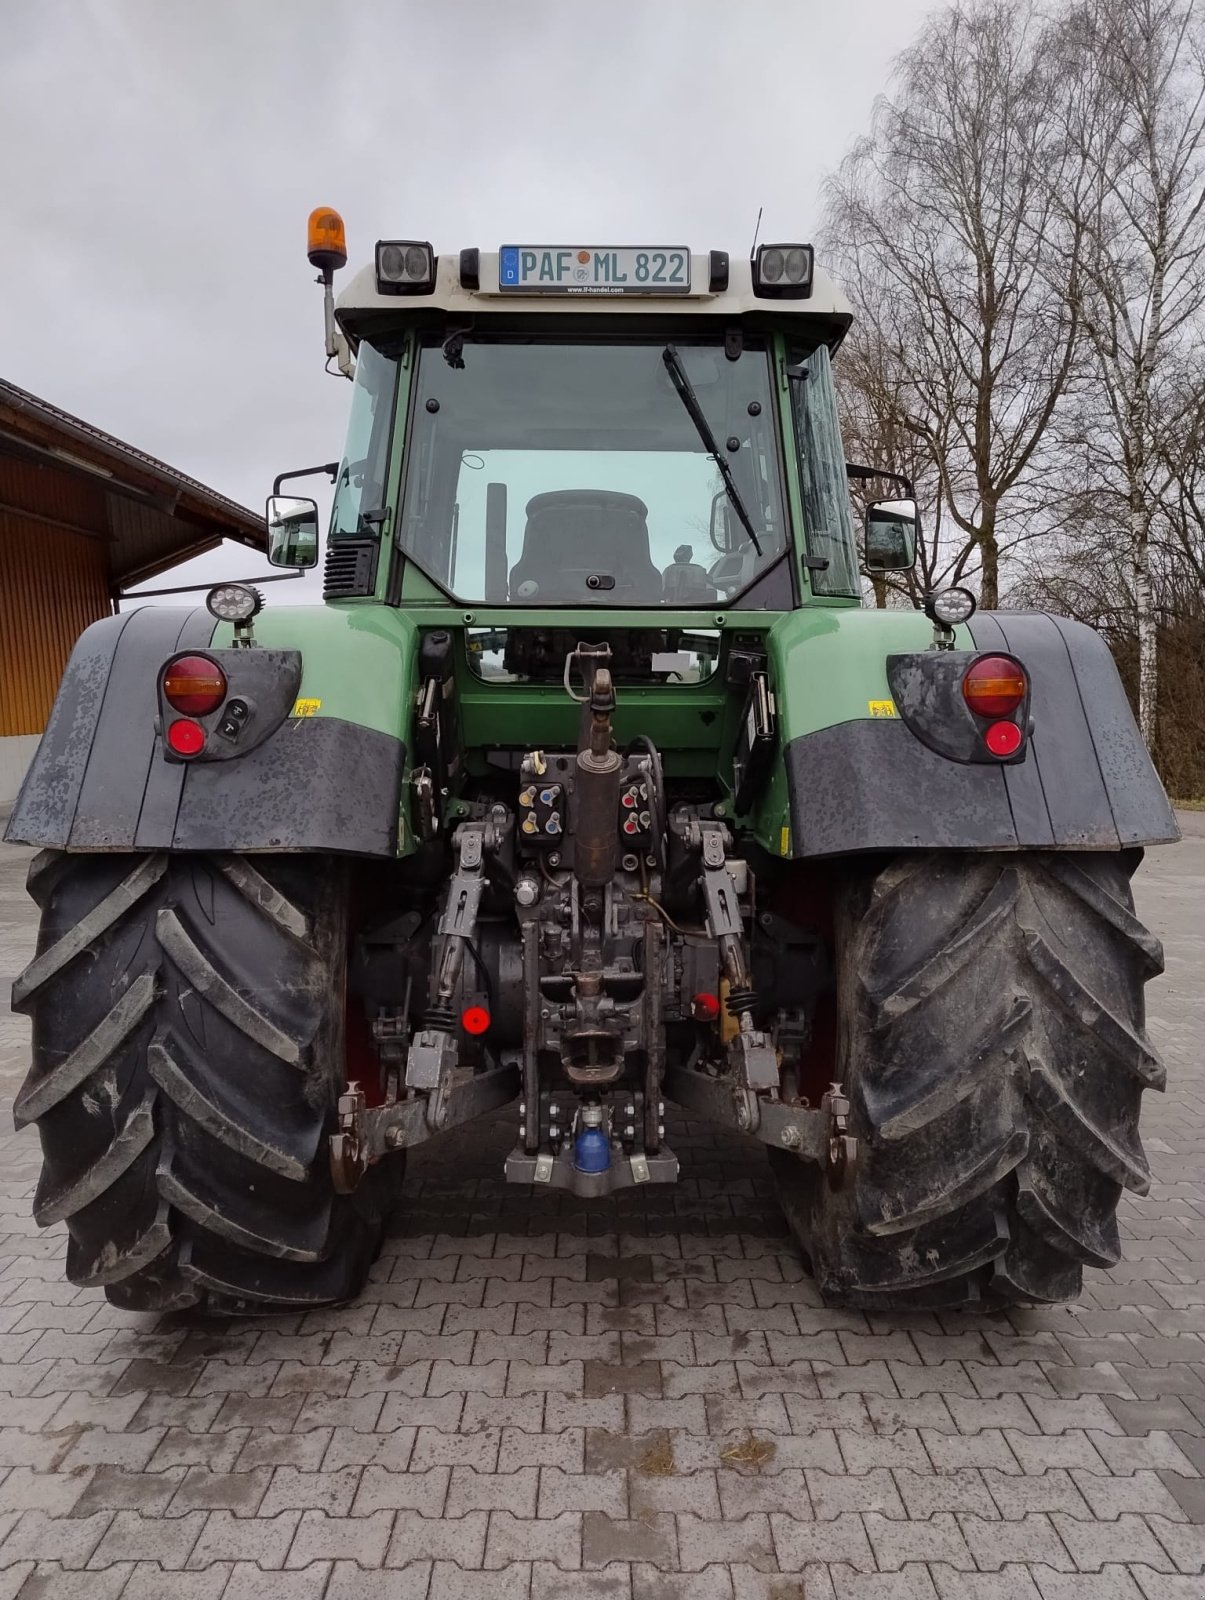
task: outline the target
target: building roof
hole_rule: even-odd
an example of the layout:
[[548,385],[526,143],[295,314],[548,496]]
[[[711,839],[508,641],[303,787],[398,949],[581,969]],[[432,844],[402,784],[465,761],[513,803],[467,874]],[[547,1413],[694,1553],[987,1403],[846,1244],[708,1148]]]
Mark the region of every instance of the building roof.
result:
[[[43,519],[108,542],[111,583],[116,590],[150,579],[174,564],[212,549],[226,538],[263,552],[267,541],[262,517],[151,456],[7,381],[0,380],[0,454],[40,470],[13,473],[0,480],[0,508]],[[67,479],[72,480],[70,497],[55,491]],[[62,509],[70,500],[70,516]]]

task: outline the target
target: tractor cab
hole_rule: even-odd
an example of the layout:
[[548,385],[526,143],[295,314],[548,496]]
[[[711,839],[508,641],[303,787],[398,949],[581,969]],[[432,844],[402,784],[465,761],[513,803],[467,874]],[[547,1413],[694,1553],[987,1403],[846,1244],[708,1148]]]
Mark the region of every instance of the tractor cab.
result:
[[541,610],[559,607],[663,613],[686,610],[784,612],[809,603],[858,604],[859,566],[830,360],[849,322],[848,307],[803,244],[763,246],[748,263],[682,249],[513,246],[438,256],[422,241],[383,241],[328,316],[328,351],[356,381],[346,450],[336,483],[327,559],[327,597]]

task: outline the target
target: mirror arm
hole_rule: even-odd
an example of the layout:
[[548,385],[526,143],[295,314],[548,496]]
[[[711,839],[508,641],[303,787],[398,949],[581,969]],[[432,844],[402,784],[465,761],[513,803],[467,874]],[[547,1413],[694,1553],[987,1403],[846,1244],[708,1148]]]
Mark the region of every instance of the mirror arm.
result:
[[[214,588],[214,581],[203,583],[145,590],[141,589],[122,589],[117,594],[118,601],[153,596],[210,591]],[[234,580],[241,584],[252,584],[256,585],[278,581],[286,581],[302,577],[307,569],[299,569]]]
[[885,469],[873,468],[850,462],[845,462],[846,477],[851,480],[864,481],[879,478],[900,484],[905,490],[907,499],[915,498],[912,482],[906,475]]
[[339,463],[335,462],[279,474],[274,480],[272,494],[278,496],[281,490],[281,485],[285,482],[315,475],[322,473],[328,475],[332,483],[336,479],[339,469]]

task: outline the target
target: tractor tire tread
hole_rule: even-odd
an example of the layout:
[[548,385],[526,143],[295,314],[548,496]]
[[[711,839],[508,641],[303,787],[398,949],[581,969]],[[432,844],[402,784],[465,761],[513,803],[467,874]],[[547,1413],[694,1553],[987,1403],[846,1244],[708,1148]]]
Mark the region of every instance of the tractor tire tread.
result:
[[1141,1093],[1164,1087],[1164,1068],[1145,1028],[1143,984],[1162,968],[1162,949],[1135,916],[1129,881],[1140,853],[923,854],[894,860],[875,875],[851,876],[838,917],[838,968],[845,1037],[840,1068],[860,1149],[851,1180],[835,1194],[815,1172],[781,1151],[771,1155],[781,1200],[828,1300],[879,1309],[1059,1301],[1079,1294],[1083,1266],[1111,1267],[1121,1254],[1115,1209],[1123,1187],[1145,1193],[1151,1177],[1137,1129]]
[[144,856],[40,854],[31,865],[29,887],[43,911],[37,953],[14,987],[17,1003],[33,1018],[33,1064],[14,1108],[18,1125],[37,1124],[44,1154],[34,1214],[39,1223],[67,1222],[67,1276],[77,1284],[103,1287],[113,1304],[161,1312],[199,1305],[224,1313],[331,1303],[354,1295],[366,1276],[384,1228],[379,1183],[369,1180],[354,1197],[334,1195],[326,1152],[339,1085],[331,1068],[341,1051],[346,902],[344,867],[325,857]]

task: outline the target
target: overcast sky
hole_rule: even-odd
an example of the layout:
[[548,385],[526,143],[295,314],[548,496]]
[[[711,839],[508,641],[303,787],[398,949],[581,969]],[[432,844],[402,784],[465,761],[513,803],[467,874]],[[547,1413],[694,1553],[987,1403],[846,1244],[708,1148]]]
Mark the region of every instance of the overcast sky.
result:
[[[6,377],[252,507],[259,507],[275,473],[339,456],[350,385],[323,372],[321,297],[305,258],[305,218],[315,205],[332,205],[345,216],[351,261],[336,288],[385,235],[430,238],[441,251],[517,240],[666,241],[745,252],[761,204],[763,237],[809,237],[817,222],[821,180],[867,123],[892,61],[933,5],[930,0],[613,0],[590,6],[559,0],[0,0],[0,194],[5,222],[1,370]],[[176,570],[179,583],[263,570],[251,553],[230,547]]]

